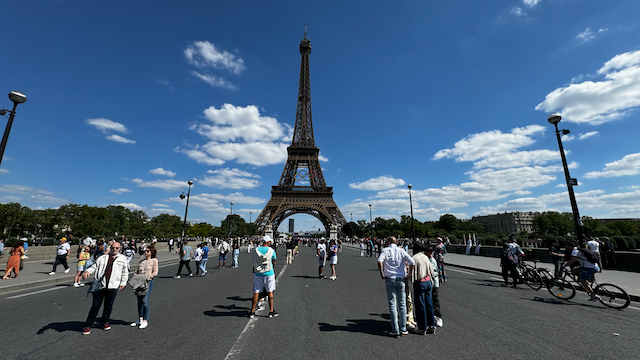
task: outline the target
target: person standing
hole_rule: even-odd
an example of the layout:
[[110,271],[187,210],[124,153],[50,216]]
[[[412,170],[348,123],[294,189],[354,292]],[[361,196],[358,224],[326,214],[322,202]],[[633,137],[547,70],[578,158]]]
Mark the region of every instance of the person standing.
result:
[[202,272],[202,276],[205,276],[207,272],[206,267],[207,267],[208,257],[209,248],[207,244],[203,242],[202,253],[202,259],[200,265],[200,271]]
[[2,279],[9,279],[12,271],[13,271],[16,277],[18,277],[20,270],[20,262],[21,258],[24,254],[23,247],[18,243],[12,247],[10,252],[10,256],[7,262],[5,274]]
[[190,261],[193,256],[193,252],[192,247],[188,245],[188,241],[185,239],[182,248],[182,252],[180,255],[180,262],[177,274],[173,277],[180,280],[181,276],[181,272],[184,265],[189,273],[189,277],[194,277],[190,267]]
[[169,252],[171,253],[174,242],[174,240],[172,237],[170,240],[169,238],[168,244]]
[[70,269],[67,263],[69,256],[70,250],[70,246],[67,242],[66,237],[62,237],[56,251],[56,258],[53,265],[53,268],[49,275],[55,275],[55,273],[59,264],[62,264],[65,269],[65,273],[69,273]]
[[432,298],[432,279],[435,275],[430,261],[424,250],[423,246],[417,243],[413,250],[414,254],[413,258],[415,265],[411,274],[411,278],[413,285],[415,304],[417,328],[416,333],[423,336],[426,333],[431,334],[435,333],[435,323]]
[[601,259],[600,248],[600,242],[599,238],[595,237],[593,237],[587,242],[587,246],[589,250],[595,254],[597,261],[598,268],[598,272],[602,272],[602,268],[603,268]]
[[360,257],[364,257],[365,255],[365,249],[363,241],[360,241],[359,245],[360,253]]
[[609,269],[613,267],[618,268],[617,262],[615,258],[615,245],[608,237],[604,237],[603,251],[604,255],[605,263],[606,267]]
[[286,243],[286,249],[287,253],[286,258],[286,264],[290,264],[292,263],[294,247],[295,247],[294,243],[290,238]]
[[551,255],[552,262],[554,265],[554,277],[559,277],[560,271],[564,258],[564,254],[561,252],[558,240],[554,239],[551,244],[549,248],[550,255]]
[[390,245],[382,250],[377,262],[381,278],[385,281],[385,286],[388,300],[392,329],[389,333],[389,335],[397,337],[409,334],[406,330],[406,292],[404,279],[407,275],[405,262],[409,264],[409,273],[412,273],[415,262],[407,252],[397,246],[397,239],[393,236],[389,238]]
[[225,268],[226,266],[226,261],[228,252],[230,247],[228,243],[223,239],[221,243],[218,245],[219,259],[219,269],[221,268]]
[[233,242],[233,268],[238,268],[239,264],[239,257],[240,247],[239,242],[240,241],[236,240],[234,241]]
[[201,243],[197,245],[196,248],[194,255],[194,259],[196,267],[196,272],[195,276],[199,276],[200,274],[200,265],[202,258],[203,253],[202,252],[202,243]]
[[435,251],[435,259],[438,265],[437,267],[439,274],[439,278],[442,282],[446,282],[446,274],[444,266],[444,260],[446,252],[446,245],[444,243],[442,238],[438,237],[436,246]]
[[0,259],[4,257],[5,240],[2,238],[0,238]]
[[87,317],[82,333],[84,335],[90,334],[91,329],[104,300],[104,307],[102,315],[102,329],[106,331],[112,329],[109,323],[114,301],[117,294],[117,290],[123,290],[127,283],[128,279],[128,271],[125,256],[119,253],[121,249],[121,244],[115,241],[111,246],[108,253],[99,257],[94,265],[84,271],[82,278],[85,279],[91,275],[94,275],[95,280],[100,280],[101,284],[100,289],[93,293],[93,299],[92,306]]
[[509,245],[505,241],[503,244],[503,250],[501,253],[501,260],[500,265],[502,268],[502,274],[504,282],[500,286],[507,287],[509,283],[508,280],[508,275],[510,271],[513,281],[513,288],[517,288],[517,280],[518,278],[516,265],[517,263],[517,259],[510,249]]
[[145,250],[144,259],[141,259],[136,270],[136,274],[140,274],[147,275],[147,283],[146,290],[141,292],[140,291],[136,293],[137,299],[139,320],[136,322],[131,324],[132,327],[138,326],[140,330],[148,327],[149,309],[149,298],[154,282],[154,277],[158,275],[158,262],[156,258],[157,251],[154,247],[150,247]]
[[327,277],[323,275],[323,269],[326,262],[326,250],[325,239],[321,238],[317,246],[317,256],[319,261],[318,274],[318,279],[323,279]]
[[434,317],[435,322],[436,326],[441,327],[443,326],[443,322],[440,308],[439,295],[439,277],[438,266],[437,262],[433,256],[433,248],[430,246],[425,246],[425,253],[428,257],[434,270],[433,275],[431,280],[433,288],[432,289],[432,301]]
[[274,303],[273,292],[276,288],[276,285],[274,267],[276,264],[276,253],[274,249],[270,247],[272,240],[267,234],[262,239],[260,248],[258,246],[253,254],[254,287],[253,292],[252,305],[249,317],[254,319],[256,308],[261,291],[266,291],[268,296],[268,302],[270,311],[269,314],[270,319],[279,315],[274,309]]
[[329,262],[332,274],[330,278],[332,280],[337,280],[335,266],[337,264],[338,260],[338,247],[335,240],[331,240],[330,242],[329,253]]
[[81,281],[83,271],[84,272],[87,261],[91,258],[90,251],[90,246],[85,246],[87,247],[82,248],[80,253],[78,257],[77,270],[76,275],[74,279],[74,287],[78,288],[85,285]]

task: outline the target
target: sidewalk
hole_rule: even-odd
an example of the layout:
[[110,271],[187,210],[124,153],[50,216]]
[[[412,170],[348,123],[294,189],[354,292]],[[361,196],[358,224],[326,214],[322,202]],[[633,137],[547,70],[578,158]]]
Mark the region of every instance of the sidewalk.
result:
[[[55,275],[51,276],[47,274],[52,270],[54,259],[45,260],[29,261],[24,262],[23,269],[17,278],[4,280],[0,279],[0,294],[25,289],[43,286],[53,284],[72,284],[77,271],[77,259],[73,258],[68,261],[70,269],[69,273],[65,274],[63,266],[59,264]],[[158,250],[157,257],[159,265],[165,264],[173,262],[178,262],[178,255],[174,251],[170,253],[165,246],[163,250]],[[141,257],[137,256],[131,260],[131,270],[134,272]],[[4,276],[4,266],[0,271]],[[214,254],[210,251],[210,257]]]
[[[445,257],[445,271],[448,266],[478,271],[502,276],[502,270],[500,266],[500,259],[498,258],[448,253]],[[612,270],[603,270],[603,272],[595,275],[599,283],[609,283],[617,285],[626,291],[634,302],[640,302],[640,274],[631,272]],[[538,267],[547,268],[553,272],[553,264],[539,262]],[[526,262],[533,265],[531,261]]]

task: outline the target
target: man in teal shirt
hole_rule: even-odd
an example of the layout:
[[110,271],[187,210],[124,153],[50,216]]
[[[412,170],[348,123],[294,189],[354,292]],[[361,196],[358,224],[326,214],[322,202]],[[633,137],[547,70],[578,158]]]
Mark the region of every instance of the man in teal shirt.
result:
[[250,314],[250,318],[254,318],[256,306],[258,302],[259,295],[263,290],[268,293],[269,313],[269,318],[277,317],[279,314],[274,310],[273,299],[273,291],[275,290],[276,284],[274,269],[276,262],[276,251],[270,247],[272,240],[268,235],[262,238],[261,242],[261,246],[257,247],[253,254],[254,292],[252,302],[252,306]]
[[181,272],[184,265],[187,269],[189,273],[189,277],[193,277],[193,274],[190,267],[190,261],[193,255],[193,250],[191,249],[193,248],[188,245],[188,241],[185,240],[182,248],[182,252],[180,255],[180,261],[177,275],[173,277],[177,279],[181,278]]

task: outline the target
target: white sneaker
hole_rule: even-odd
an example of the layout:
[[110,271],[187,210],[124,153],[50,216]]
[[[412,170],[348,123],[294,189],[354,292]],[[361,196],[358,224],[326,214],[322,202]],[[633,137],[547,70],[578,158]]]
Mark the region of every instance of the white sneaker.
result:
[[138,320],[137,322],[131,323],[130,326],[132,327],[136,327],[140,325],[140,323]]
[[258,304],[257,309],[257,311],[261,311],[265,309],[265,306],[262,304]]
[[81,287],[86,285],[83,283],[79,283],[79,284]]
[[72,285],[76,288],[79,288],[81,286],[77,283],[75,283]]
[[434,317],[436,321],[436,326],[438,327],[442,327],[443,325],[443,320],[439,317],[435,317],[434,315]]
[[69,273],[70,269],[71,268],[68,268],[63,272],[68,273]]
[[176,275],[175,277],[174,275],[174,279],[179,279],[182,277],[180,275]]
[[55,272],[51,271],[53,272],[48,273],[48,275],[55,275]]
[[144,321],[139,325],[139,329],[143,329],[147,327],[148,325],[148,321]]

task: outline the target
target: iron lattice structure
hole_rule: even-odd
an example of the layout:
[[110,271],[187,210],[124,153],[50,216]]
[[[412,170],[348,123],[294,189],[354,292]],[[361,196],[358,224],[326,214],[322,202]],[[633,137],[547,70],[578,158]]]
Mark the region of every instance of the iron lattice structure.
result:
[[301,40],[300,47],[301,58],[300,77],[295,126],[291,146],[287,147],[288,157],[278,185],[272,187],[271,198],[256,220],[257,231],[260,235],[264,234],[266,225],[271,224],[273,230],[277,230],[280,224],[289,216],[301,213],[308,214],[318,219],[328,232],[331,225],[337,225],[339,229],[346,224],[346,220],[333,199],[333,188],[326,185],[319,159],[319,149],[315,144],[312,119],[309,56],[311,52],[311,45],[306,36]]

